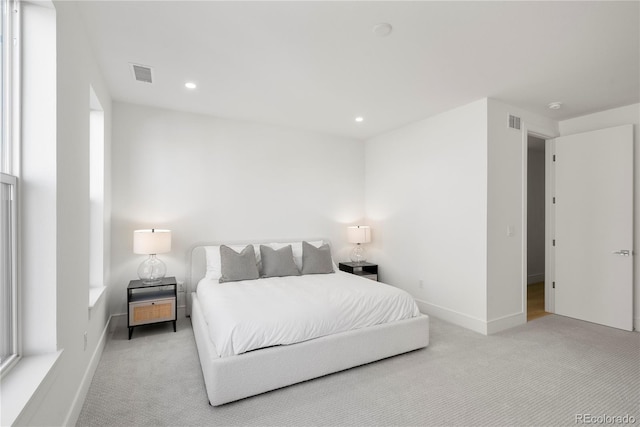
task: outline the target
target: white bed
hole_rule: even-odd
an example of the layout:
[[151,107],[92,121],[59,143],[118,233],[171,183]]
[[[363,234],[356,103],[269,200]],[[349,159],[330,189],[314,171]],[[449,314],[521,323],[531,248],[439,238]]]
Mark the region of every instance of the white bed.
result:
[[[206,245],[196,247],[191,252],[187,312],[191,319],[209,401],[215,406],[424,347],[429,344],[429,318],[416,311],[411,314],[402,314],[397,307],[381,308],[372,315],[370,309],[367,315],[350,314],[356,312],[361,300],[371,300],[374,305],[379,303],[378,298],[382,293],[396,297],[402,293],[394,288],[341,272],[290,277],[262,279],[224,284],[231,293],[221,293],[222,286],[207,276]],[[209,328],[208,321],[219,325],[227,322],[227,317],[213,317],[225,311],[234,312],[229,295],[243,299],[236,309],[245,313],[240,317],[248,323],[259,323],[262,315],[257,312],[263,308],[255,307],[257,301],[265,301],[270,293],[278,294],[278,307],[288,305],[280,302],[287,291],[301,295],[289,298],[289,309],[274,310],[265,302],[265,313],[279,312],[279,321],[289,321],[299,315],[315,319],[314,314],[306,315],[311,310],[291,305],[295,298],[317,301],[323,299],[321,284],[333,289],[334,306],[345,305],[329,315],[337,321],[317,320],[317,327],[310,323],[311,337],[299,343],[296,330],[276,334],[279,341],[268,341],[264,336],[250,332],[248,341],[238,336],[237,330],[242,330],[245,324],[232,324],[229,329]],[[338,292],[342,284],[355,288],[355,299],[349,302]],[[365,298],[359,292],[369,287],[378,292]],[[210,310],[203,306],[203,299],[209,302]],[[247,295],[252,296],[256,293],[254,302],[248,301]],[[300,288],[292,288],[292,283],[301,284]],[[224,331],[234,330],[233,334]]]

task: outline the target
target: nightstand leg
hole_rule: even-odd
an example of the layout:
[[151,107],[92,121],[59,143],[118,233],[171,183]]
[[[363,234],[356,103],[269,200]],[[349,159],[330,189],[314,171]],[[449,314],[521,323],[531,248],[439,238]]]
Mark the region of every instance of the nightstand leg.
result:
[[129,331],[128,338],[130,340],[132,336],[133,328],[134,327],[129,327]]
[[176,322],[174,319],[173,323],[173,327],[175,333],[176,331]]

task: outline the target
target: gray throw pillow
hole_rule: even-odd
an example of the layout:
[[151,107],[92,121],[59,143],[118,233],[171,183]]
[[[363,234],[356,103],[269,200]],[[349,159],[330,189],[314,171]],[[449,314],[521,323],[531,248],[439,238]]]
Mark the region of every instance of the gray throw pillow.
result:
[[300,273],[294,261],[291,244],[276,250],[268,246],[260,245],[260,249],[262,264],[262,278],[271,277],[295,276],[300,275]]
[[334,273],[333,263],[332,261],[330,247],[327,243],[318,248],[304,241],[302,243],[302,250],[303,254],[302,257],[303,263],[302,270],[302,274],[321,274]]
[[247,245],[239,254],[228,246],[220,245],[221,267],[221,276],[219,280],[220,283],[227,282],[245,280],[253,280],[259,278],[258,268],[257,266],[255,252],[253,245]]

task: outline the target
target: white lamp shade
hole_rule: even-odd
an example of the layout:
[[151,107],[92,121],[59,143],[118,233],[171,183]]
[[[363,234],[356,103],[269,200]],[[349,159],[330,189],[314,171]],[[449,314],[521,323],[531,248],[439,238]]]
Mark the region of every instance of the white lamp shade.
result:
[[134,230],[133,247],[133,252],[137,254],[156,254],[169,252],[171,249],[171,230],[149,229],[147,230]]
[[349,243],[358,243],[356,244],[364,243],[368,243],[371,241],[370,226],[352,226],[347,228],[347,238]]

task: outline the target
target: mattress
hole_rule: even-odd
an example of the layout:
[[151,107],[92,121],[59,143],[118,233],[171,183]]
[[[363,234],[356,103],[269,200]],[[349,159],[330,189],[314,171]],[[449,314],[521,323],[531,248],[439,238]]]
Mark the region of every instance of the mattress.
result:
[[220,357],[228,357],[267,347],[293,344],[333,334],[416,317],[421,315],[413,298],[403,290],[343,272],[337,272],[332,274],[322,274],[267,278],[255,280],[223,283],[205,278],[198,283],[197,292],[210,337]]

